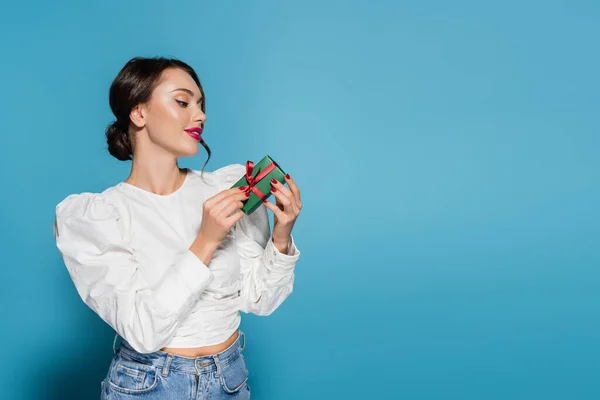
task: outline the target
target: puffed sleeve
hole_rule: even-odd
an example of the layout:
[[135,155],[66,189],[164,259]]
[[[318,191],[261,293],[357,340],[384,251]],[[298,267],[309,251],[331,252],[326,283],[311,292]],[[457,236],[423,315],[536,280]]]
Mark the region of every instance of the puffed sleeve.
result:
[[211,271],[191,250],[181,251],[168,267],[162,279],[156,285],[150,286],[129,245],[119,210],[99,193],[82,193],[70,195],[57,205],[54,232],[57,246],[63,257],[66,266],[79,295],[86,304],[139,352],[146,353],[157,351],[166,345],[174,335],[177,328],[190,312],[192,308],[213,278]]
[[[241,218],[235,225],[235,240],[240,258],[240,265],[242,280],[242,286],[241,295],[242,299],[240,311],[261,316],[267,316],[274,312],[293,291],[295,266],[300,256],[300,252],[296,246],[292,234],[288,245],[287,254],[281,253],[273,243],[266,206],[262,203],[254,212]],[[235,183],[245,172],[245,166],[240,164],[232,164],[219,170],[229,187]]]

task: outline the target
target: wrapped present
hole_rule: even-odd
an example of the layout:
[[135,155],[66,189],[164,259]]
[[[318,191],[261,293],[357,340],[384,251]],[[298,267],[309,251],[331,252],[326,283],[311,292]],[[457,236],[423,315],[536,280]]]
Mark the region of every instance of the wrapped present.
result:
[[244,191],[251,194],[247,199],[243,201],[244,205],[242,210],[245,214],[249,215],[258,208],[263,200],[268,198],[272,194],[270,181],[273,178],[285,184],[285,173],[281,168],[271,157],[267,155],[256,164],[251,161],[246,161],[246,172],[231,188],[242,186],[247,186]]

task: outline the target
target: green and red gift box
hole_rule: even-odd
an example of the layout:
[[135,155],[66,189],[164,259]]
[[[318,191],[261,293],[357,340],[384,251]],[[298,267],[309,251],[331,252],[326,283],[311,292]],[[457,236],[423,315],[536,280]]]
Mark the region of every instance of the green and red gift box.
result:
[[231,188],[242,186],[247,186],[244,191],[250,194],[249,198],[243,201],[244,205],[242,210],[246,215],[250,214],[258,208],[263,200],[268,198],[272,194],[270,181],[273,178],[285,185],[285,173],[281,168],[271,157],[267,155],[255,164],[251,161],[246,161],[246,172]]

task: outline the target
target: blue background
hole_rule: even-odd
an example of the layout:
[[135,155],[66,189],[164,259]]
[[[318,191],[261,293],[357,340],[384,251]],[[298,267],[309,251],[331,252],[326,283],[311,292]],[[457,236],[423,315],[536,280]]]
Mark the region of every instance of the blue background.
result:
[[[3,399],[96,399],[111,357],[113,333],[78,297],[54,243],[52,228],[55,205],[70,193],[101,190],[127,178],[130,166],[109,156],[102,132],[113,117],[108,106],[108,86],[126,61],[135,55],[179,57],[196,68],[207,95],[208,124],[204,136],[214,153],[206,170],[272,155],[299,183],[304,204],[294,232],[302,257],[297,265],[295,293],[269,318],[244,315],[250,382],[255,399],[600,399],[600,257],[599,54],[600,6],[596,1],[301,1],[145,1],[46,2],[37,0],[2,4],[0,19],[2,95],[0,99],[1,261],[2,353],[0,395]],[[198,157],[183,159],[180,165],[200,169],[207,158],[202,147]]]

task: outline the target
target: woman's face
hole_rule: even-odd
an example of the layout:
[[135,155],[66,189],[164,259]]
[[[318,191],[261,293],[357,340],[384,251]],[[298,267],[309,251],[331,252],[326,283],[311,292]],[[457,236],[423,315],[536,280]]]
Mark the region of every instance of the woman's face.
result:
[[[138,122],[134,121],[136,125],[144,124],[147,135],[147,140],[143,139],[144,143],[137,147],[156,146],[177,157],[183,157],[197,155],[199,140],[185,130],[195,128],[201,128],[206,120],[206,116],[201,108],[203,100],[198,86],[189,74],[181,69],[169,68],[163,72],[160,82],[155,88],[148,103],[142,105],[141,111],[137,111]],[[135,108],[132,113],[136,113]]]

